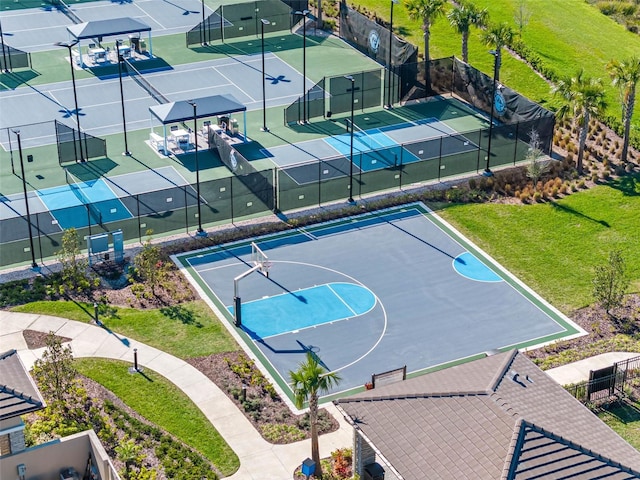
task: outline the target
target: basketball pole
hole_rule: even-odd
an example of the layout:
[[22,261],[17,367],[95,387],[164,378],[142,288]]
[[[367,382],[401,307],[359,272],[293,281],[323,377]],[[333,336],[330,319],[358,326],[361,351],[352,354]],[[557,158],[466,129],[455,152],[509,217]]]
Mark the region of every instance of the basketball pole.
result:
[[241,298],[239,294],[239,281],[254,272],[263,268],[262,264],[257,264],[247,271],[241,274],[234,278],[234,322],[236,327],[242,327],[241,312]]

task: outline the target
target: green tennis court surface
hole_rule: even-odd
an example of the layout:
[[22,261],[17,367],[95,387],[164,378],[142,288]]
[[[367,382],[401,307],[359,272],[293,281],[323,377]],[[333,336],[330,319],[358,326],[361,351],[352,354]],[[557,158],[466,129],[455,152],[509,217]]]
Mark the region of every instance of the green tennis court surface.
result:
[[[582,330],[420,203],[410,206],[360,216],[254,240],[268,257],[271,266],[268,277],[256,272],[247,275],[234,286],[234,280],[253,267],[250,243],[235,243],[178,256],[177,260],[189,277],[204,293],[245,347],[257,356],[276,381],[290,394],[287,382],[289,370],[294,370],[308,350],[317,354],[330,370],[339,372],[344,381],[331,394],[359,389],[372,374],[406,366],[409,375],[416,375],[455,362],[476,357],[494,349],[523,348],[583,334]],[[234,294],[241,299],[241,328],[234,325]]]

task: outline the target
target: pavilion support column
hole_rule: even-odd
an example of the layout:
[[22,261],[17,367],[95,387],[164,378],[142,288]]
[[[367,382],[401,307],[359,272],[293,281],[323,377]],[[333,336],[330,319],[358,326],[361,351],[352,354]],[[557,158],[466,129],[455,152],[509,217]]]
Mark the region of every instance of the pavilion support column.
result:
[[243,141],[245,144],[247,141],[247,126],[246,113],[246,109],[243,113],[243,132],[244,136]]
[[152,35],[150,30],[148,33],[149,52],[150,58],[153,58],[153,54],[152,39]]

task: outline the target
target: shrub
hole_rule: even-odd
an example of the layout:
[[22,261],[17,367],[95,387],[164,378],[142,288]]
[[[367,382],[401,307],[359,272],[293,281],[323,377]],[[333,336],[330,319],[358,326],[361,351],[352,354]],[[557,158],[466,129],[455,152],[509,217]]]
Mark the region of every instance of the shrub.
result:
[[260,427],[262,436],[272,443],[290,443],[302,440],[306,437],[306,434],[293,425],[281,424],[267,424]]
[[460,203],[463,201],[464,197],[464,191],[460,189],[455,188],[451,188],[451,189],[446,190],[445,196],[447,201],[448,201],[452,203]]

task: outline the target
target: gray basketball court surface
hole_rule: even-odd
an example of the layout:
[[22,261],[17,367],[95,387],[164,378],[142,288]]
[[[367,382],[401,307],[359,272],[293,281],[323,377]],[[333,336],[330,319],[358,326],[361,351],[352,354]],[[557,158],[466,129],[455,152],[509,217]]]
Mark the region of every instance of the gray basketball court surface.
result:
[[474,358],[497,349],[522,348],[583,334],[579,328],[422,204],[415,204],[261,238],[254,240],[267,256],[270,266],[269,277],[255,271],[237,282],[235,294],[241,299],[241,327],[234,326],[234,279],[253,268],[250,241],[226,245],[178,256],[176,261],[224,319],[228,327],[250,353],[257,358],[291,399],[288,371],[295,370],[308,351],[313,352],[326,368],[339,374],[343,380],[326,398],[360,390],[373,374],[406,366],[410,377],[457,362]]

